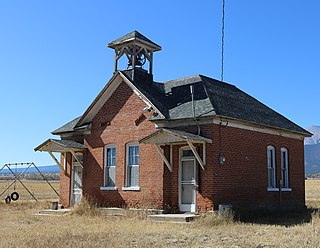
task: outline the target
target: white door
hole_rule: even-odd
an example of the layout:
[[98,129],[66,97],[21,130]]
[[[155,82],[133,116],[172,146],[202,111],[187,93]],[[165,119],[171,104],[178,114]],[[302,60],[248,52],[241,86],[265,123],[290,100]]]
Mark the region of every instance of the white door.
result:
[[181,158],[180,169],[180,211],[183,212],[195,212],[196,210],[196,166],[195,159],[193,158]]
[[76,204],[80,203],[82,198],[82,168],[78,162],[73,162],[72,177],[72,191],[71,202],[73,205]]

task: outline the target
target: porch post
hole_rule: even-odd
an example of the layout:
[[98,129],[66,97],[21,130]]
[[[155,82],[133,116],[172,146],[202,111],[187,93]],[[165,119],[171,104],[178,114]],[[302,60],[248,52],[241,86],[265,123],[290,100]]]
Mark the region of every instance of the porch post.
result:
[[170,172],[172,172],[172,165],[170,164],[162,151],[162,150],[158,144],[155,144],[155,146],[159,154],[166,165]]
[[205,165],[198,153],[190,140],[186,140],[189,146],[192,151],[198,162],[202,168],[204,171],[205,169],[204,167]]
[[56,157],[55,157],[51,151],[47,151],[52,158],[60,168],[61,169],[65,172],[63,173],[66,173],[63,167]]
[[73,150],[70,150],[70,151],[75,159],[77,160],[77,163],[78,161],[80,165],[83,169],[83,165],[79,158],[78,158]]

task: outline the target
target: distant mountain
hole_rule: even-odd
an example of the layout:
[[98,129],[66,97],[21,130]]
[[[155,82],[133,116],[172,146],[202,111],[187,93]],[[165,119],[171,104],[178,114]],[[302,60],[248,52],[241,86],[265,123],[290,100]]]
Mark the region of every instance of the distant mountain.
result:
[[320,126],[316,126],[314,125],[312,126],[308,128],[307,127],[307,131],[311,132],[313,135],[312,137],[306,138],[304,143],[306,144],[304,145],[311,145],[320,144]]
[[306,129],[313,134],[313,136],[305,139],[305,144],[304,148],[305,154],[305,173],[309,174],[310,173],[320,173],[320,126],[312,126]]
[[[55,165],[52,165],[48,166],[37,166],[37,167],[42,174],[56,174],[60,172],[59,166]],[[39,173],[37,169],[33,166],[29,167],[25,173],[26,174],[34,174]],[[11,167],[11,169],[15,174],[18,173],[18,174],[24,171],[26,167],[22,168],[19,168]],[[7,168],[5,168],[0,171],[0,174],[4,175],[8,174],[12,174],[11,173]]]

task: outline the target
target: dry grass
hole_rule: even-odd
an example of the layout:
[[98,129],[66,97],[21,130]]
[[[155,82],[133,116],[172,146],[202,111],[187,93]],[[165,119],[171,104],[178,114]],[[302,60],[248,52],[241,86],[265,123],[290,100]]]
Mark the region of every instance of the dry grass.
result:
[[[37,216],[33,214],[42,207],[33,203],[17,203],[13,205],[0,204],[0,247],[117,247],[243,247],[320,247],[320,212],[313,213],[311,221],[287,225],[245,223],[231,220],[223,221],[214,215],[207,214],[194,223],[180,224],[151,222],[137,216],[115,217],[109,217],[90,213],[94,212],[94,207],[87,203],[78,209],[84,208],[84,211],[60,217]],[[319,206],[320,180],[310,182],[306,180],[307,202],[311,201]]]
[[[58,199],[58,196],[56,194],[47,183],[43,181],[23,180],[22,181],[22,182],[31,193],[38,199],[43,200]],[[32,196],[29,193],[23,186],[19,181],[18,181],[7,190],[0,198],[1,200],[3,199],[8,195],[15,191],[19,193],[20,197],[19,198],[19,202],[20,200],[25,201],[34,200]],[[12,181],[0,180],[0,194],[9,186]],[[57,192],[59,192],[59,185],[60,187],[59,181],[49,181],[50,183]]]

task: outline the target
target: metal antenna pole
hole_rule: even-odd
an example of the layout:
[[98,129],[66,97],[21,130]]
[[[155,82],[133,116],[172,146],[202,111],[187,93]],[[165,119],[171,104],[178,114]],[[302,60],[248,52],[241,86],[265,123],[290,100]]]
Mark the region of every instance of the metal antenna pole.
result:
[[224,77],[224,39],[225,33],[224,35],[225,23],[225,0],[222,0],[222,22],[221,45],[221,81],[223,81]]

